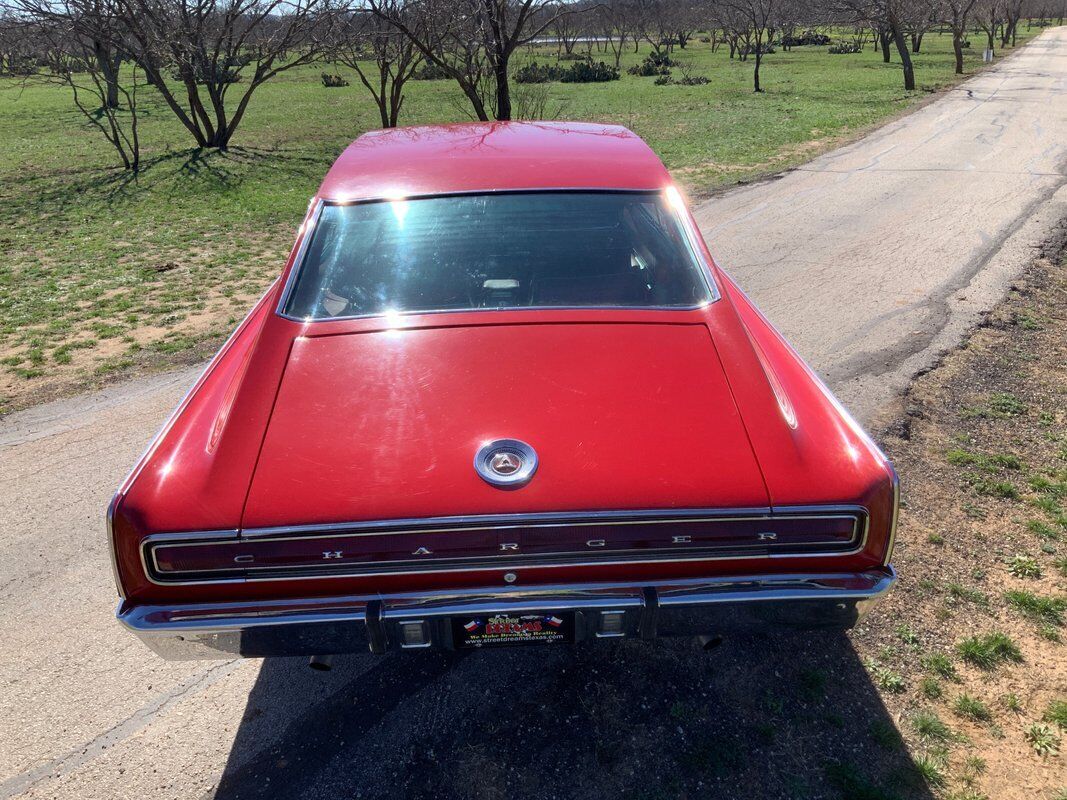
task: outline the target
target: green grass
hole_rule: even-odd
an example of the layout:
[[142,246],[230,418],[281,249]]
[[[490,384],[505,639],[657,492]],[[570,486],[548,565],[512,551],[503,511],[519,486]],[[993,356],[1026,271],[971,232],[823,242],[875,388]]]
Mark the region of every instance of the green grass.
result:
[[[72,375],[100,362],[119,362],[126,356],[104,347],[78,350],[79,342],[134,333],[141,344],[161,343],[140,356],[163,361],[226,333],[279,271],[309,199],[332,161],[350,140],[376,125],[377,111],[353,74],[343,68],[328,68],[349,78],[352,86],[328,90],[320,82],[321,65],[287,71],[258,90],[227,154],[192,150],[191,139],[153,90],[143,87],[140,100],[144,171],[136,178],[117,170],[108,145],[75,110],[68,93],[60,87],[0,78],[0,179],[6,190],[0,209],[0,358],[19,356],[19,363],[0,366],[0,395],[18,392],[34,376]],[[752,64],[729,60],[725,47],[712,54],[709,45],[695,41],[680,55],[710,82],[702,86],[655,86],[652,79],[626,75],[625,68],[645,55],[625,53],[621,81],[598,84],[548,84],[549,109],[561,108],[561,118],[622,123],[644,137],[682,184],[695,195],[804,162],[815,153],[912,105],[932,90],[954,83],[950,36],[929,33],[915,59],[919,91],[903,92],[899,64],[883,64],[878,53],[830,56],[824,47],[806,47],[767,56],[761,71],[766,93],[751,92]],[[416,124],[465,119],[462,97],[451,80],[409,83],[401,123]],[[966,53],[966,73],[973,74],[980,65],[980,47]],[[550,53],[519,53],[515,66],[532,57],[544,62]],[[107,330],[90,336],[94,322]]]
[[1005,593],[1005,599],[1009,605],[1025,617],[1035,622],[1058,627],[1063,625],[1064,619],[1064,613],[1067,609],[1067,598],[1040,596],[1027,591],[1013,590]]
[[1016,456],[1009,454],[989,454],[973,453],[960,448],[956,448],[946,452],[946,457],[950,464],[961,466],[973,466],[984,471],[997,472],[1003,469],[1019,470],[1022,464]]
[[1067,699],[1060,698],[1050,702],[1045,711],[1042,718],[1044,722],[1054,723],[1060,730],[1067,730]]
[[938,679],[930,676],[926,676],[920,679],[919,687],[922,695],[926,698],[932,700],[941,698],[943,694],[943,687]]
[[941,653],[932,653],[923,657],[920,661],[921,665],[929,671],[942,678],[952,681],[958,681],[959,677],[955,666],[949,656]]
[[989,600],[985,593],[975,588],[966,587],[955,582],[951,582],[946,585],[946,590],[952,603],[957,603],[968,602],[986,609],[989,605]]
[[992,670],[1001,664],[1007,662],[1022,662],[1022,656],[1018,646],[1006,635],[1000,632],[994,632],[981,636],[966,637],[957,644],[957,652],[964,661],[987,671]]
[[992,719],[992,713],[986,704],[968,694],[964,693],[957,697],[953,705],[953,709],[956,714],[960,716],[974,721],[983,722],[988,721]]
[[1028,407],[1010,392],[997,392],[990,395],[977,405],[965,407],[961,412],[961,416],[966,418],[1004,419],[1019,416],[1025,413]]
[[945,744],[959,740],[959,736],[934,713],[930,711],[919,711],[912,718],[912,727],[923,741]]

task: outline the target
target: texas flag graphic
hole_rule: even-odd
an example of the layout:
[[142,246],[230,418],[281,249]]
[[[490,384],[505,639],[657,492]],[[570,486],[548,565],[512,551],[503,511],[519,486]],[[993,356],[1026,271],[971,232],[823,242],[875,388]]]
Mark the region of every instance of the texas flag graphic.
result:
[[467,632],[472,633],[479,628],[481,624],[480,620],[475,619],[467,623],[463,627]]
[[560,627],[563,623],[563,619],[553,616],[548,616],[544,618],[546,622],[553,627]]

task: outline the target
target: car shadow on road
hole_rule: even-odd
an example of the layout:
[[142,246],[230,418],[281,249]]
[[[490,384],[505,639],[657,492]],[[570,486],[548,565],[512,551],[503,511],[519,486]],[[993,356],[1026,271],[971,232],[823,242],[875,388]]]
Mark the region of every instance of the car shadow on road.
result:
[[331,673],[315,673],[303,659],[267,659],[252,691],[225,770],[210,796],[230,798],[656,798],[933,798],[848,637],[837,631],[729,638],[709,653],[690,640],[599,642],[570,647],[520,648],[463,654],[418,651],[379,658],[366,655],[340,657]]

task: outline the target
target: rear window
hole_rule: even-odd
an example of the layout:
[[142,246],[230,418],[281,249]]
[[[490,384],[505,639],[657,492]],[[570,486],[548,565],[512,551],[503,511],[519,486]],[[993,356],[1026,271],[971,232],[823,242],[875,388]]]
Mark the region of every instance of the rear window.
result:
[[323,207],[284,310],[288,316],[313,319],[428,311],[547,307],[692,307],[711,300],[709,288],[676,213],[661,193],[536,192],[453,196]]

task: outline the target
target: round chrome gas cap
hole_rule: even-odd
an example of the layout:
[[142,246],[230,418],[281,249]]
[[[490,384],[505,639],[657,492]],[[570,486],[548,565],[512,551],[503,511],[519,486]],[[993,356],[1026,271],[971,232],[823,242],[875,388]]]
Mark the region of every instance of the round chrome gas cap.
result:
[[485,444],[477,451],[474,461],[474,467],[479,476],[491,485],[507,488],[516,488],[525,484],[531,479],[538,466],[538,458],[533,448],[525,442],[512,439],[498,439]]

